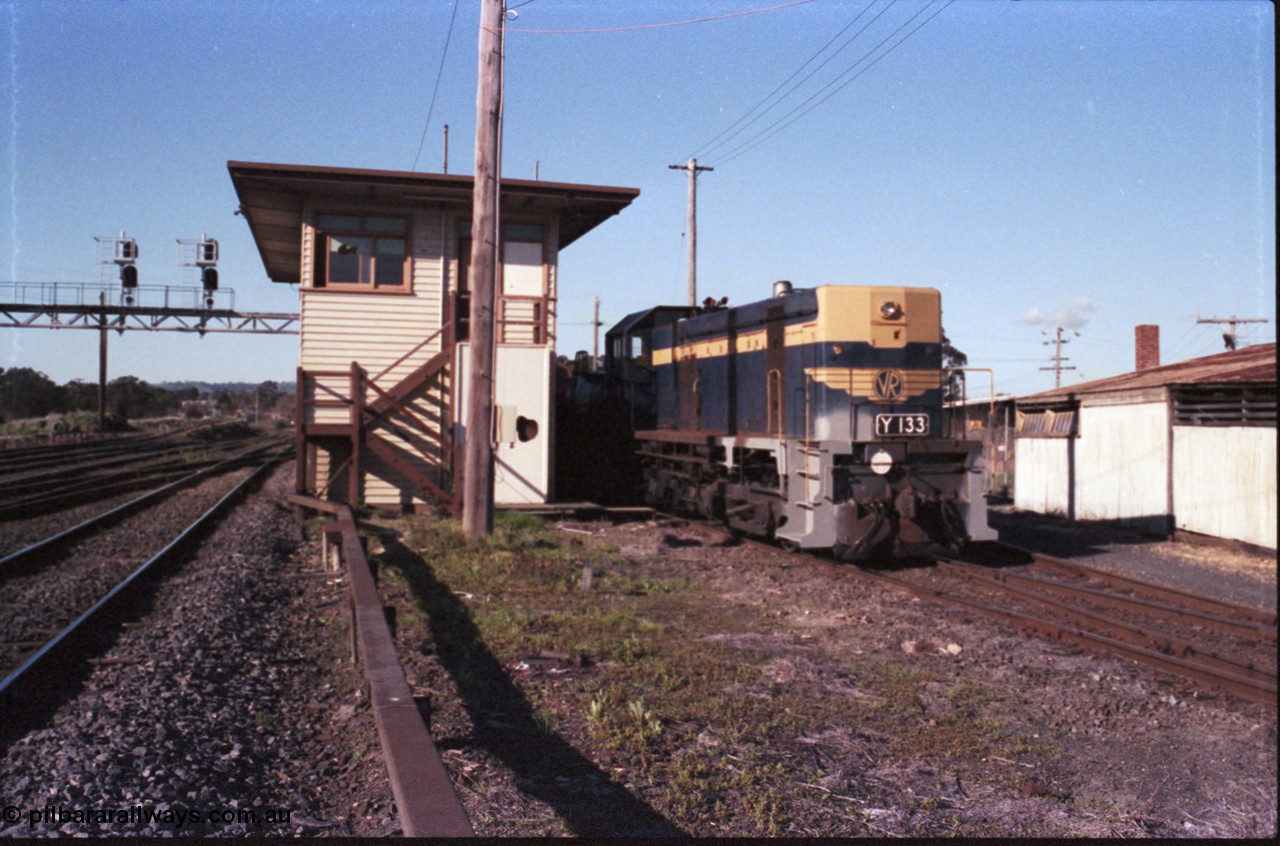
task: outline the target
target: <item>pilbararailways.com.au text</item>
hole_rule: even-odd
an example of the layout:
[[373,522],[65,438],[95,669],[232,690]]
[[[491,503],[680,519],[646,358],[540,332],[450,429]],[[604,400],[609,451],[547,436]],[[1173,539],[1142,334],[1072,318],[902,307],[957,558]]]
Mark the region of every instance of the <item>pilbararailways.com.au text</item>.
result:
[[290,822],[291,810],[275,808],[226,808],[210,810],[159,808],[143,805],[136,805],[124,808],[72,807],[61,805],[47,805],[42,808],[21,808],[6,805],[2,814],[5,824],[13,824],[25,819],[32,830],[40,825],[137,825],[160,824],[180,828],[191,825],[218,825],[241,824],[251,826],[286,824]]

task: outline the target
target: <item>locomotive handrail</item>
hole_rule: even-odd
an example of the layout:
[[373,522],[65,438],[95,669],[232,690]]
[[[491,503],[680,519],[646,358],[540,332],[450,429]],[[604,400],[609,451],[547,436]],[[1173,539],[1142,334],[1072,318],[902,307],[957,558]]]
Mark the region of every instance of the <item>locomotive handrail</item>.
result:
[[[766,371],[766,433],[781,437],[781,418],[782,414],[781,403],[781,373],[777,368]],[[775,408],[777,413],[775,418]]]
[[812,388],[814,381],[811,375],[805,374],[805,386],[803,390],[805,414],[804,446],[805,464],[805,476],[806,482],[805,491],[808,502],[812,505],[819,505],[825,493],[825,475],[822,471],[822,461],[819,462],[817,495],[810,496],[809,480],[811,472],[811,461],[813,450],[811,407]]

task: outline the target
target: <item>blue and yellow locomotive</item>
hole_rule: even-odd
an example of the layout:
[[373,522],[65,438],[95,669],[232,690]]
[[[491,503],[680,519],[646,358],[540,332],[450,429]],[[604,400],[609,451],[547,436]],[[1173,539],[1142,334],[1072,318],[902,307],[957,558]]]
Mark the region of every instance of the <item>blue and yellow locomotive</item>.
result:
[[628,316],[608,333],[605,381],[634,438],[644,499],[652,506],[715,518],[746,534],[771,538],[790,548],[828,550],[844,560],[960,548],[972,540],[991,538],[981,489],[980,442],[943,437],[941,295],[934,289],[885,286],[825,286],[800,290],[780,281],[771,299],[738,307],[659,307]]

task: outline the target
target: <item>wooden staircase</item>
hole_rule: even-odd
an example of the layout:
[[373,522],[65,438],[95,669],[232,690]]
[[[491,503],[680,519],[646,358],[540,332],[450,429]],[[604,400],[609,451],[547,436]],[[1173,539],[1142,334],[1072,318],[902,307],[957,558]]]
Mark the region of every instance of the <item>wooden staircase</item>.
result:
[[[369,456],[375,456],[412,487],[409,498],[433,499],[452,515],[459,513],[462,463],[452,437],[454,389],[452,376],[453,336],[448,324],[373,377],[355,361],[346,372],[298,370],[296,410],[298,468],[295,489],[301,495],[327,496],[345,467],[348,505],[356,505],[361,498],[362,480]],[[329,467],[329,480],[323,491],[307,491],[309,472],[306,446],[311,442],[329,451],[332,458],[339,451],[348,453],[345,461]],[[377,381],[439,337],[443,348],[387,389],[380,386]],[[347,408],[347,422],[307,423],[307,408]],[[348,384],[345,397],[329,389],[316,389],[320,379],[336,380],[345,376]]]

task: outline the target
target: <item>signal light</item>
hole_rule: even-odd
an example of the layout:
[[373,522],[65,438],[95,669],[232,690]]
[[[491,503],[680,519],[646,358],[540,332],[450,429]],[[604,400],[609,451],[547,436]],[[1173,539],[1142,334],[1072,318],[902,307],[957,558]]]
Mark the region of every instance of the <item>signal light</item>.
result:
[[128,289],[136,289],[138,286],[138,271],[136,266],[129,264],[121,266],[120,275],[121,286]]
[[202,285],[206,292],[215,291],[218,289],[218,271],[212,267],[205,267],[202,272]]
[[215,239],[203,237],[197,244],[197,264],[201,266],[213,265],[217,262],[219,249],[218,243]]
[[137,259],[139,255],[139,249],[136,240],[132,239],[122,239],[117,242],[117,261],[123,263],[131,263]]

